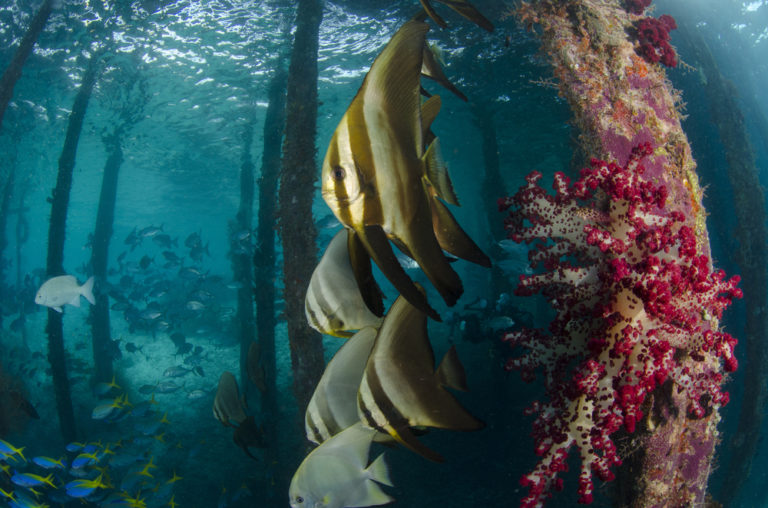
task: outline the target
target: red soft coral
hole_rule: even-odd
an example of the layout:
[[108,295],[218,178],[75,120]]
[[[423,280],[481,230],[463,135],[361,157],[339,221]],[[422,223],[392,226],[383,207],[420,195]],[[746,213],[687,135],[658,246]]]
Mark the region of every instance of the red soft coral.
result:
[[[695,233],[683,223],[683,214],[666,210],[667,189],[644,180],[641,159],[652,154],[650,145],[637,146],[626,166],[594,159],[572,186],[564,175],[556,174],[553,197],[538,185],[541,174],[533,172],[527,178],[528,184],[511,197],[499,201],[502,209],[512,208],[506,221],[509,237],[518,242],[536,242],[529,256],[534,268],[544,265],[545,272],[521,277],[517,295],[544,294],[558,313],[547,330],[525,330],[507,334],[503,339],[525,354],[509,359],[507,369],[519,370],[526,381],[533,381],[536,372],[543,370],[549,401],[534,404],[529,412],[536,415],[532,433],[540,460],[534,471],[520,481],[530,489],[521,506],[539,506],[549,495],[549,491],[562,485],[556,474],[566,469],[566,456],[574,445],[580,452],[579,503],[592,502],[593,473],[606,482],[613,478],[612,467],[622,463],[610,436],[623,426],[630,433],[643,416],[642,405],[649,392],[669,378],[688,399],[690,413],[699,417],[705,413],[704,404],[723,405],[729,398],[720,388],[724,376],[716,369],[706,368],[707,359],[720,358],[729,373],[738,366],[733,351],[737,340],[711,325],[733,298],[741,296],[736,276],[727,281],[721,271],[712,272],[708,257],[697,254]],[[702,362],[703,368],[693,373],[684,359]]]

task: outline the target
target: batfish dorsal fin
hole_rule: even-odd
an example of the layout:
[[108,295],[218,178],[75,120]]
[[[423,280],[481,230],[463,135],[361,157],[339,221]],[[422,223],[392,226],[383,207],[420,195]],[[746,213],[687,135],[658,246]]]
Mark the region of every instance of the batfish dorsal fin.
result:
[[441,66],[432,49],[427,44],[423,49],[423,56],[422,75],[435,81],[445,88],[453,93],[463,101],[468,102],[467,97],[452,84],[443,71]]
[[424,156],[426,177],[429,182],[434,188],[438,196],[450,204],[459,206],[459,202],[445,164],[440,153],[439,138],[434,138],[427,149]]
[[431,143],[431,139],[429,139],[429,131],[433,122],[441,109],[441,99],[439,95],[432,95],[427,100],[422,103],[421,107],[422,123],[423,134],[426,144]]
[[384,49],[375,60],[363,83],[359,96],[362,100],[362,106],[366,115],[385,115],[391,131],[403,148],[410,144],[410,149],[421,156],[422,148],[420,109],[420,80],[423,57],[423,49],[426,44],[426,34],[430,28],[427,24],[419,21],[412,20],[407,22],[398,30]]

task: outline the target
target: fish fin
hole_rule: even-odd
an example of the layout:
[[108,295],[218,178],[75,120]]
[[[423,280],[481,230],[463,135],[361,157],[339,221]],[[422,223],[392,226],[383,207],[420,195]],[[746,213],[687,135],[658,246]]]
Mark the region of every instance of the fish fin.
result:
[[432,124],[439,112],[441,107],[441,99],[439,95],[428,96],[428,100],[424,101],[421,106],[422,123],[423,135],[426,143],[431,143],[431,139],[434,139],[434,135],[430,133],[431,124]]
[[443,456],[427,447],[417,439],[408,427],[397,430],[393,429],[390,430],[390,435],[397,441],[409,449],[431,461],[440,463],[445,461],[444,460]]
[[387,494],[376,484],[372,482],[366,482],[365,484],[366,490],[364,504],[363,506],[378,506],[388,504],[393,502],[396,500]]
[[421,73],[426,77],[435,81],[462,100],[468,103],[468,98],[452,84],[443,71],[438,59],[435,55],[432,48],[425,44],[423,51],[423,69],[427,69],[427,73]]
[[424,10],[431,19],[442,28],[447,28],[447,24],[443,18],[437,14],[430,2],[430,0],[420,0],[421,3]]
[[93,294],[94,278],[92,275],[80,288],[82,295],[88,300],[91,305],[95,305],[95,299]]
[[450,349],[446,352],[437,369],[436,374],[440,384],[461,391],[467,391],[466,374],[464,369],[459,359],[455,346],[452,345]]
[[393,486],[387,465],[384,458],[384,454],[382,453],[365,469],[369,474],[369,478],[377,482],[391,487]]
[[420,107],[420,74],[422,67],[423,51],[429,26],[425,23],[416,21],[409,21],[400,28],[374,62],[366,77],[358,97],[362,99],[364,114],[366,110],[374,111],[378,115],[385,114],[391,130],[398,139],[397,143],[405,146],[413,142],[411,148],[416,155],[423,152]]
[[375,316],[380,317],[384,316],[383,294],[373,275],[371,264],[370,262],[371,258],[359,237],[354,231],[348,229],[348,241],[347,241],[350,264],[361,295],[365,304],[368,308]]
[[491,262],[488,257],[467,234],[459,225],[445,204],[438,199],[433,197],[431,201],[432,210],[433,230],[441,248],[451,254],[463,259],[485,267],[491,267]]
[[76,293],[69,302],[66,302],[69,304],[75,307],[79,307],[81,306],[80,301],[80,293]]
[[387,237],[381,226],[377,225],[363,226],[363,234],[358,236],[369,253],[384,274],[402,296],[406,299],[415,307],[437,321],[441,321],[440,316],[429,304],[424,293],[418,289],[397,260]]
[[[462,16],[472,22],[489,32],[494,32],[494,25],[470,3],[466,0],[435,0],[449,7]],[[425,4],[423,0],[421,4]]]
[[459,201],[454,189],[446,166],[440,152],[439,138],[435,138],[430,144],[423,157],[425,164],[426,177],[429,182],[435,189],[438,196],[450,204],[459,206]]
[[[63,312],[63,310],[61,306],[55,306],[53,307],[52,307],[56,312],[61,313]],[[79,301],[78,304],[79,306]]]
[[431,95],[423,86],[420,86],[420,91],[421,95],[428,98],[432,97],[432,93]]

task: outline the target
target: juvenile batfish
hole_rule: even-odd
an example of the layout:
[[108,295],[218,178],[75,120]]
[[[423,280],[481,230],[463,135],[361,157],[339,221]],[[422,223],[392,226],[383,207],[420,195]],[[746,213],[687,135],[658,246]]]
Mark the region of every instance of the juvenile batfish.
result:
[[[356,241],[354,234],[343,228],[332,239],[312,275],[305,299],[305,313],[309,324],[321,333],[347,338],[352,336],[351,330],[358,330],[367,326],[379,327],[382,319],[371,312],[362,295],[354,274],[350,259],[350,242]],[[371,273],[370,282],[361,289],[374,292],[367,297],[383,313],[383,305],[381,301],[381,293]],[[353,253],[356,246],[351,246]]]
[[75,277],[70,275],[62,275],[50,279],[43,283],[37,292],[35,298],[35,303],[44,306],[52,308],[61,313],[63,305],[68,304],[76,307],[80,307],[80,296],[85,297],[94,306],[95,300],[93,293],[93,288],[94,280],[91,276],[81,287],[78,283]]
[[[335,131],[325,156],[322,172],[322,197],[343,225],[354,231],[367,252],[398,291],[414,305],[434,319],[439,320],[439,316],[399,264],[388,239],[416,261],[449,306],[453,306],[463,291],[462,282],[444,255],[433,228],[433,207],[434,191],[429,189],[429,168],[440,166],[429,162],[431,150],[425,152],[421,120],[420,81],[428,24],[412,19],[401,27],[374,62],[361,87]],[[353,259],[353,269],[357,277],[365,270],[358,270]],[[357,278],[358,284],[363,287],[364,282]]]
[[357,332],[335,354],[328,364],[309,402],[305,415],[305,429],[308,440],[319,444],[346,428],[359,421],[356,399],[357,393],[368,358],[372,350],[377,331],[369,326]]
[[394,499],[382,491],[376,482],[392,486],[388,470],[382,454],[368,466],[368,456],[371,443],[376,433],[373,429],[365,428],[358,422],[329,439],[311,452],[303,461],[293,476],[289,490],[289,500],[291,508],[305,508],[314,507],[335,508],[376,506],[391,503]]
[[401,444],[431,460],[442,461],[442,456],[428,448],[416,439],[409,427],[422,426],[467,431],[480,429],[485,425],[466,411],[452,394],[445,390],[444,386],[462,390],[466,389],[465,375],[454,347],[449,349],[435,372],[434,365],[434,354],[427,335],[427,316],[400,296],[391,307],[378,333],[374,347],[368,360],[358,394],[358,414],[362,423],[390,435]]
[[234,375],[227,371],[221,374],[219,381],[218,387],[213,406],[213,411],[214,417],[226,426],[237,426],[247,419],[240,399],[238,386]]

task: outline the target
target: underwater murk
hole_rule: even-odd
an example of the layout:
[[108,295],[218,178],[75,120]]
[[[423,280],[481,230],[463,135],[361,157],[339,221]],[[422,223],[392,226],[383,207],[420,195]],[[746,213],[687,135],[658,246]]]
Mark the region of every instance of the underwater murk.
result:
[[358,507],[390,504],[411,507],[523,506],[767,507],[765,422],[768,390],[768,258],[764,189],[768,159],[768,105],[762,92],[768,76],[768,3],[763,0],[528,0],[210,0],[7,0],[0,5],[0,444],[0,507]]

